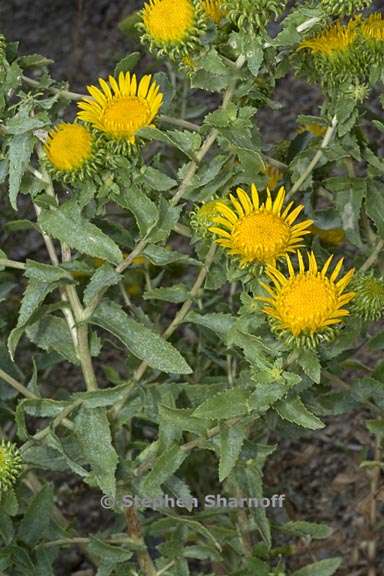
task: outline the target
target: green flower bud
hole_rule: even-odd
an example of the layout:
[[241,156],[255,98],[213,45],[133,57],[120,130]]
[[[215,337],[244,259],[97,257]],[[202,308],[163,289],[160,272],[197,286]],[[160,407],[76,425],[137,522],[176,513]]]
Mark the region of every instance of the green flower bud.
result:
[[14,485],[22,470],[22,459],[16,445],[8,441],[2,440],[0,443],[0,493],[8,490],[13,485]]
[[377,277],[374,272],[369,272],[371,273],[357,275],[354,279],[351,287],[356,294],[352,307],[352,312],[365,320],[378,320],[384,316],[384,276]]
[[212,200],[203,204],[192,212],[191,218],[190,222],[193,229],[199,236],[203,238],[209,236],[208,230],[214,223],[214,218],[221,215],[217,209],[218,200]]
[[286,0],[223,0],[223,7],[224,11],[230,20],[231,20],[240,28],[248,27],[253,28],[265,28],[270,21],[279,17],[286,7]]
[[324,11],[333,16],[351,15],[366,8],[371,6],[373,0],[321,0],[321,6],[324,10]]

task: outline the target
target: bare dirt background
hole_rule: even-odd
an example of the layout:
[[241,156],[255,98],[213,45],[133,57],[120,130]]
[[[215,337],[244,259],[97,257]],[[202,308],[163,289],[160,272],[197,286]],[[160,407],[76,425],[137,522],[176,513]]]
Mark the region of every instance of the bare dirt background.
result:
[[[302,540],[290,562],[291,568],[297,568],[307,562],[340,554],[345,557],[345,563],[338,576],[357,576],[367,574],[367,543],[373,536],[368,530],[370,476],[359,468],[360,461],[373,456],[373,442],[365,429],[361,413],[354,413],[347,418],[343,416],[329,419],[329,425],[323,432],[313,433],[303,440],[284,442],[277,458],[271,460],[267,472],[267,483],[275,493],[286,493],[288,497],[287,514],[291,520],[304,520],[329,523],[336,531],[328,541],[315,542],[309,545]],[[135,40],[124,37],[118,30],[118,21],[144,3],[138,1],[118,0],[0,0],[0,30],[11,40],[19,40],[22,54],[37,52],[55,60],[51,74],[58,79],[69,81],[73,90],[84,91],[86,84],[110,73],[117,61],[129,51],[138,49]],[[296,114],[316,114],[321,98],[316,90],[292,78],[281,81],[274,98],[283,104],[282,110],[272,112],[268,110],[258,114],[258,123],[268,142],[294,136]],[[73,479],[61,475],[55,478],[59,492],[59,505],[67,519],[84,535],[107,526],[111,515],[100,510],[97,493]],[[77,575],[86,576],[94,574],[79,548],[70,548],[57,561],[57,575],[62,576]],[[383,507],[378,494],[377,575],[384,574],[384,545],[382,531]],[[31,249],[29,245],[16,250],[30,253]],[[376,8],[383,9],[384,3],[379,1]],[[146,67],[145,56],[140,65]]]

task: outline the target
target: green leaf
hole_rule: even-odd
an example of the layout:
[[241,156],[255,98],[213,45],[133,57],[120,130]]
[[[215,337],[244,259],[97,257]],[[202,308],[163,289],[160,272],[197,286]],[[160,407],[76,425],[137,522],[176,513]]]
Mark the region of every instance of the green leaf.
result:
[[363,200],[366,194],[367,188],[367,184],[366,179],[361,178],[337,177],[333,177],[325,180],[325,187],[329,190],[334,193],[337,208],[342,220],[343,227],[349,240],[357,246],[361,246],[361,242],[359,228],[360,213]]
[[121,275],[110,265],[106,263],[96,271],[93,275],[84,291],[84,297],[83,297],[85,305],[88,305],[100,290],[104,289],[117,284],[121,281]]
[[144,360],[153,368],[167,373],[188,374],[193,372],[184,359],[175,347],[165,340],[159,335],[131,318],[116,304],[112,302],[103,302],[96,310],[90,321],[115,335],[128,349],[133,355],[142,360]]
[[[132,557],[133,551],[123,548],[120,544],[119,546],[108,544],[97,538],[91,536],[91,540],[87,547],[90,554],[100,559],[104,564],[109,563],[113,565],[124,562],[128,560]],[[132,541],[132,545],[135,550],[134,544]],[[136,549],[140,547],[136,545]]]
[[307,409],[299,397],[288,400],[281,401],[274,407],[280,416],[280,417],[299,426],[315,430],[324,428],[325,424]]
[[187,456],[187,452],[180,449],[179,445],[172,445],[161,454],[156,460],[151,471],[144,479],[141,483],[141,491],[148,497],[155,497],[161,495],[162,492],[160,486],[172,475],[177,471]]
[[229,331],[234,325],[235,319],[232,315],[228,314],[220,313],[214,313],[202,315],[192,311],[186,317],[185,321],[204,326],[214,332],[220,337],[224,339],[227,335]]
[[68,326],[65,319],[50,315],[44,318],[38,322],[26,328],[26,333],[29,339],[35,344],[44,350],[57,352],[66,359],[74,364],[79,364],[79,360],[76,353]]
[[198,150],[201,144],[201,137],[199,134],[187,131],[176,131],[178,130],[163,131],[157,128],[151,127],[141,129],[138,133],[139,136],[149,140],[153,140],[162,142],[168,144],[177,148],[183,152],[192,160],[194,159],[194,152]]
[[30,318],[43,302],[48,294],[57,286],[35,281],[30,281],[24,293],[19,312],[17,327],[24,326]]
[[183,409],[178,409],[160,404],[159,411],[160,420],[165,422],[182,431],[188,431],[197,434],[204,434],[207,429],[207,421],[191,415],[193,410]]
[[150,166],[146,166],[143,174],[145,183],[149,186],[154,190],[159,191],[167,191],[177,186],[177,181],[158,170]]
[[179,221],[180,215],[182,209],[181,206],[171,206],[161,195],[159,205],[159,218],[155,228],[151,232],[149,237],[150,237],[151,242],[166,242],[171,232]]
[[120,72],[126,73],[134,68],[140,59],[140,52],[132,52],[126,56],[121,59],[117,64],[114,71],[114,76],[117,77]]
[[314,539],[325,539],[330,537],[333,532],[332,528],[323,524],[314,523],[303,521],[291,521],[281,526],[281,530],[291,535],[296,536],[309,536]]
[[179,284],[171,287],[161,287],[152,289],[145,292],[143,296],[145,300],[159,300],[167,302],[178,303],[182,303],[190,298],[190,291],[185,285]]
[[213,419],[227,419],[249,413],[248,398],[248,394],[239,388],[232,388],[215,395],[204,402],[195,410],[193,414],[198,417]]
[[52,485],[46,484],[32,499],[23,518],[20,523],[18,533],[19,538],[28,545],[35,546],[40,540],[44,538],[46,532],[49,526],[50,520],[50,512],[52,508],[54,495]]
[[80,399],[84,405],[90,408],[102,407],[111,406],[118,402],[125,397],[127,392],[130,388],[130,384],[123,384],[111,388],[107,388],[99,390],[75,393],[73,396],[73,399]]
[[149,232],[156,224],[159,218],[159,211],[155,204],[148,197],[138,185],[133,182],[129,185],[124,185],[124,181],[121,182],[120,194],[113,194],[113,200],[122,207],[132,213],[135,219],[140,232],[143,236]]
[[87,462],[91,465],[92,473],[91,479],[94,479],[97,484],[104,493],[115,497],[116,486],[115,473],[118,461],[118,457],[112,444],[112,440],[109,422],[104,408],[89,408],[83,405],[80,410],[75,419],[75,433],[85,458]]
[[39,217],[38,222],[44,232],[53,237],[84,254],[105,260],[113,264],[118,264],[122,261],[123,256],[119,248],[112,240],[93,224],[82,217],[80,207],[72,200],[64,203],[62,206],[48,210],[43,209]]
[[21,180],[29,162],[34,146],[34,139],[31,133],[27,132],[13,137],[9,145],[9,196],[11,205],[15,211],[17,208],[17,196],[20,190]]
[[335,573],[342,563],[342,559],[337,557],[329,559],[323,560],[309,565],[299,570],[294,572],[292,576],[331,576]]
[[69,283],[73,283],[73,278],[70,272],[59,266],[54,266],[31,260],[27,258],[26,265],[25,276],[30,279],[38,282],[45,283],[54,283],[62,281]]
[[366,209],[368,216],[372,219],[376,226],[378,234],[384,239],[384,188],[383,183],[377,180],[374,181],[369,181],[366,202]]
[[176,263],[197,263],[186,255],[175,251],[170,250],[154,244],[148,244],[143,253],[144,256],[153,264],[161,267]]
[[50,399],[26,399],[22,401],[22,406],[24,411],[31,416],[44,418],[55,417],[61,413],[64,409],[71,405],[72,401],[58,401]]
[[240,454],[242,446],[247,434],[247,427],[240,424],[234,427],[230,427],[222,426],[220,434],[220,449],[219,472],[219,479],[221,483],[229,476],[235,466]]
[[299,355],[297,361],[307,375],[316,383],[320,383],[321,375],[321,365],[319,359],[315,351],[309,350],[301,350]]

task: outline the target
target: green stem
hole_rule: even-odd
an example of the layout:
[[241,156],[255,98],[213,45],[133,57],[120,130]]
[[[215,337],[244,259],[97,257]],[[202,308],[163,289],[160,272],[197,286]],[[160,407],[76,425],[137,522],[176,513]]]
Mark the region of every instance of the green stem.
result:
[[360,272],[366,272],[369,268],[375,264],[382,251],[384,247],[384,240],[380,239],[377,244],[372,253],[371,254],[360,268]]
[[[85,311],[81,303],[75,287],[70,285],[66,287],[67,295],[75,318],[77,331],[78,353],[85,382],[88,391],[92,391],[97,389],[97,381],[93,366],[93,364],[89,344],[89,336],[88,325],[84,319],[85,315]],[[68,246],[62,245],[62,254],[63,262],[71,262],[71,252]]]
[[21,394],[27,398],[34,399],[38,399],[40,398],[28,389],[22,384],[10,375],[4,371],[5,370],[0,369],[0,379],[2,380],[11,386]]
[[[215,256],[216,250],[216,244],[213,243],[210,248],[203,266],[202,266],[192,288],[190,293],[191,297],[184,303],[162,335],[164,339],[169,339],[183,321],[190,310],[197,295],[202,287]],[[148,368],[148,364],[143,360],[134,373],[134,381],[139,382]],[[115,418],[124,405],[131,391],[129,389],[126,396],[122,398],[120,402],[114,407],[112,413]]]
[[23,270],[27,269],[26,268],[26,264],[22,262],[15,261],[13,260],[0,258],[0,267],[5,267]]
[[316,167],[323,155],[323,151],[327,148],[333,136],[337,126],[337,119],[335,115],[330,126],[327,130],[324,136],[323,140],[319,149],[310,163],[302,175],[296,182],[291,189],[287,195],[286,199],[289,200],[301,187]]

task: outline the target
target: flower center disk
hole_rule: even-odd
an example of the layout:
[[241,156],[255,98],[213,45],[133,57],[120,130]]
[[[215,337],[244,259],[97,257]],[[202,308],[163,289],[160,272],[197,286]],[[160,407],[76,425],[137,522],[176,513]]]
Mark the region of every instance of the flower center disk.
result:
[[106,107],[103,114],[102,121],[107,131],[118,136],[129,136],[133,134],[142,127],[147,126],[150,120],[151,111],[146,101],[138,97],[123,97],[123,98],[111,101]]
[[182,41],[187,35],[190,29],[193,28],[194,22],[195,10],[193,4],[190,0],[178,0],[176,3],[175,0],[151,0],[151,2],[145,6],[144,13],[144,25],[149,35],[156,41],[161,43],[178,42]]
[[92,149],[92,137],[86,128],[82,126],[74,124],[68,124],[62,123],[55,128],[50,134],[46,146],[46,151],[49,159],[55,168],[59,170],[68,171],[74,170],[78,168],[90,157]]
[[290,280],[282,289],[276,301],[275,307],[284,325],[291,330],[293,334],[298,334],[302,331],[314,332],[323,326],[326,321],[337,307],[337,295],[335,287],[331,285],[327,278],[322,278],[320,274],[316,276],[305,274],[307,275],[300,275]]
[[290,235],[289,225],[278,216],[274,214],[262,212],[255,212],[239,220],[234,229],[233,234],[233,246],[236,251],[243,251],[249,259],[256,260],[269,261],[285,250],[289,243]]

